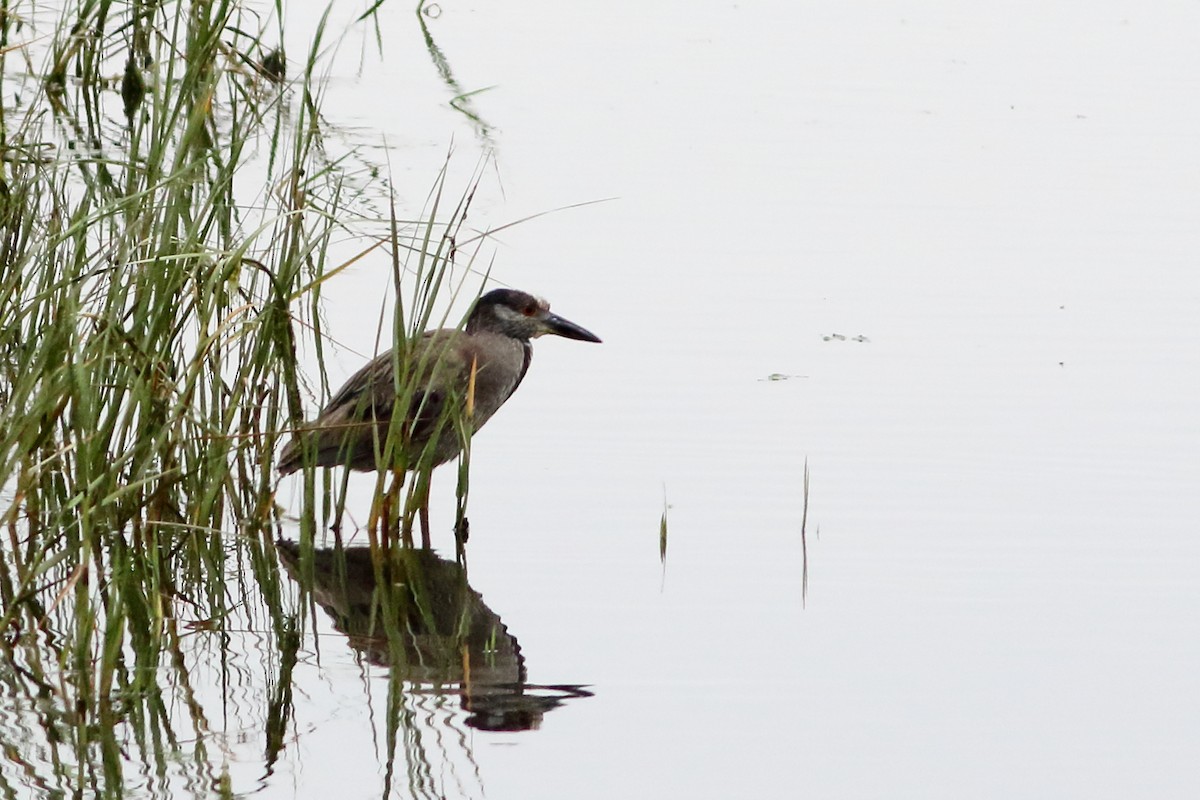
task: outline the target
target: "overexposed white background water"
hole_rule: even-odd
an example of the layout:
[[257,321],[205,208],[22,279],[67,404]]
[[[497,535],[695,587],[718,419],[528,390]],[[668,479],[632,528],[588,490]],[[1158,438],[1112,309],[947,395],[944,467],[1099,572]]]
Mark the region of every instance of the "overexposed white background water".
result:
[[[498,798],[965,797],[1185,798],[1200,794],[1200,636],[1200,226],[1199,8],[1190,3],[1053,2],[1016,7],[955,3],[523,3],[443,5],[427,27],[454,74],[489,133],[455,110],[411,9],[385,6],[379,14],[382,56],[367,33],[346,37],[332,56],[324,113],[370,161],[388,163],[400,213],[415,217],[451,146],[450,192],[464,191],[483,154],[495,148],[469,221],[481,229],[589,200],[606,202],[551,214],[504,231],[480,251],[498,281],[549,297],[556,311],[604,337],[603,346],[542,338],[526,382],[472,446],[470,580],[521,643],[531,682],[588,684],[596,694],[548,712],[539,731],[498,735],[447,725],[435,759],[443,795]],[[257,745],[235,748],[235,789],[269,797],[379,796],[384,681],[362,671],[330,628],[320,654],[297,669],[296,738],[269,776],[253,760]],[[391,286],[387,255],[360,261],[325,287],[326,330],[345,346],[330,364],[335,385],[374,352],[380,296]],[[434,523],[443,550],[452,550],[453,474],[435,477]],[[804,463],[810,470],[808,603],[801,600]],[[285,29],[301,48],[320,10],[291,5]],[[357,477],[353,494],[365,520],[373,478]],[[669,534],[665,570],[657,552],[665,501]]]

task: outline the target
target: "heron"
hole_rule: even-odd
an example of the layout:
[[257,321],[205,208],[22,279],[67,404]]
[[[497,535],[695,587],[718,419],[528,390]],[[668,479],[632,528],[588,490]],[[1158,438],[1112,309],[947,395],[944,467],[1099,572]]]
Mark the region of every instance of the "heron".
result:
[[[405,344],[406,379],[398,381],[394,369],[399,360],[392,350],[377,356],[347,380],[315,418],[303,425],[281,451],[277,470],[286,475],[307,466],[343,466],[355,471],[387,470],[417,472],[424,488],[416,493],[423,545],[429,547],[428,482],[431,469],[460,455],[469,440],[517,390],[532,360],[532,340],[546,334],[598,344],[602,339],[581,326],[551,312],[547,301],[514,289],[495,289],[477,298],[462,329],[446,328],[429,331]],[[384,444],[397,413],[401,447],[392,447],[393,457],[388,461]]]

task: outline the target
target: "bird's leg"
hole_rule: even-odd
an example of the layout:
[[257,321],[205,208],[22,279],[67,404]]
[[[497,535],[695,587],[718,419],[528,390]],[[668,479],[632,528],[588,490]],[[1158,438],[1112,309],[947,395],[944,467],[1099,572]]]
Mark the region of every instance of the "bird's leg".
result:
[[377,492],[373,496],[367,527],[370,535],[373,539],[377,531],[382,534],[386,528],[387,506],[385,498]]
[[427,492],[419,511],[419,516],[423,549],[430,549],[431,545],[429,513],[429,505],[428,494]]
[[469,458],[469,438],[463,447],[463,454],[459,464],[456,517],[454,527],[456,546],[456,553],[461,562],[465,554],[465,546],[469,533],[469,524],[466,514],[468,488]]
[[422,540],[422,547],[427,549],[431,547],[429,517],[429,498],[431,478],[428,470],[417,470],[414,476],[413,483],[407,499],[403,521],[404,540],[406,545],[412,546],[412,521],[415,513],[418,517],[421,529]]
[[423,549],[430,549],[431,543],[429,512],[429,504],[431,480],[431,472],[425,472],[419,480],[419,503],[418,512],[420,524]]
[[343,474],[339,492],[337,493],[335,503],[335,520],[332,526],[333,533],[340,535],[344,515],[348,492],[349,474],[350,470],[343,470]]
[[467,541],[469,533],[469,524],[468,519],[464,516],[460,516],[455,525],[456,555],[457,562],[461,565],[465,563],[465,545]]
[[[465,556],[465,546],[469,533],[469,524],[466,514],[467,501],[469,488],[469,473],[471,434],[469,430],[460,429],[462,447],[458,467],[457,503],[455,525],[456,554],[461,564]],[[474,364],[471,378],[474,379]]]
[[[412,493],[417,490],[410,487],[410,496],[404,504],[399,502],[401,489],[403,485],[404,475],[403,470],[393,470],[393,482],[388,494],[390,501],[395,504],[397,510],[393,530],[398,526],[402,542],[405,547],[412,547],[412,516],[411,511]],[[389,523],[394,519],[389,515]]]
[[464,548],[469,535],[469,522],[466,516],[467,486],[466,470],[465,464],[460,470],[458,493],[458,500],[454,530],[457,548],[460,553]]

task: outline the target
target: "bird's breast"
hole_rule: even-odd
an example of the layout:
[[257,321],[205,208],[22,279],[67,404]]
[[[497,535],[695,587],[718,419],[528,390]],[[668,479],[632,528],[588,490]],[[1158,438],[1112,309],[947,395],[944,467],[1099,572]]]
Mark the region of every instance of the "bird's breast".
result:
[[479,427],[490,418],[518,387],[527,369],[531,355],[531,343],[500,335],[484,334],[473,337],[478,340],[469,355],[474,363],[475,373],[473,399],[475,428]]

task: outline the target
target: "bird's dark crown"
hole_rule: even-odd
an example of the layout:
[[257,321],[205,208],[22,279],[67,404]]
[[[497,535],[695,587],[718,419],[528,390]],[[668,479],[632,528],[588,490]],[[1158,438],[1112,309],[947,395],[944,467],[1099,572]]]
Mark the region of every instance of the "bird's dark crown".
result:
[[510,289],[495,289],[481,296],[476,302],[468,318],[466,327],[468,334],[485,329],[520,339],[528,339],[538,334],[542,328],[541,321],[549,311],[549,304],[545,301],[522,291]]
[[483,332],[498,334],[525,342],[543,335],[550,334],[566,338],[597,343],[601,341],[596,335],[576,324],[550,312],[550,307],[546,301],[524,292],[508,289],[498,289],[490,292],[479,298],[467,320],[466,333],[471,334]]

